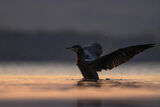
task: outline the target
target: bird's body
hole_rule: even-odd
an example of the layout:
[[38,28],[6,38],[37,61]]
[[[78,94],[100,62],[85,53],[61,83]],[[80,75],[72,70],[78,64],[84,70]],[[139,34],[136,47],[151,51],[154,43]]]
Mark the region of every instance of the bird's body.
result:
[[91,45],[86,47],[82,47],[78,45],[75,45],[70,48],[66,48],[68,49],[72,49],[75,53],[76,51],[76,63],[84,78],[84,79],[89,80],[98,80],[99,78],[98,73],[96,72],[103,70],[101,69],[108,70],[109,70],[120,65],[120,64],[124,63],[128,61],[132,58],[137,54],[149,48],[154,47],[154,44],[150,44],[138,45],[132,46],[125,48],[121,48],[109,54],[103,56],[99,56],[102,54],[102,48],[100,44],[96,43],[95,43]]
[[[90,60],[91,58],[90,59],[87,57],[86,58],[86,54],[83,48],[81,51],[81,53],[77,53],[77,57],[76,55],[77,59],[76,63],[82,74],[85,80],[86,79],[94,79],[98,80],[99,79],[98,74],[95,69],[94,71],[89,65],[91,61],[90,61],[88,61],[88,58]],[[86,60],[87,58],[87,61]]]

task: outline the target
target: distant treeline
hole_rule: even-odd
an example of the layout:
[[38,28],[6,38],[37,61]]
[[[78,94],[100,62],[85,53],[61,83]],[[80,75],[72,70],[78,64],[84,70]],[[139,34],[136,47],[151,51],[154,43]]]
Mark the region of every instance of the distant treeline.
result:
[[[153,35],[149,34],[145,34],[140,36],[136,35],[137,36],[121,36],[117,37],[110,34],[105,34],[98,32],[80,32],[72,30],[67,30],[57,31],[51,32],[53,31],[16,31],[0,30],[0,60],[1,62],[6,61],[45,61],[66,62],[73,62],[75,58],[75,54],[65,49],[65,48],[73,45],[76,44],[84,45],[89,44],[96,42],[101,43],[104,49],[104,53],[108,53],[117,49],[121,47],[125,47],[131,45],[147,43],[154,43],[154,40]],[[160,56],[159,58],[160,50],[152,49],[149,51],[145,53],[139,57],[134,60],[136,61],[160,61]]]

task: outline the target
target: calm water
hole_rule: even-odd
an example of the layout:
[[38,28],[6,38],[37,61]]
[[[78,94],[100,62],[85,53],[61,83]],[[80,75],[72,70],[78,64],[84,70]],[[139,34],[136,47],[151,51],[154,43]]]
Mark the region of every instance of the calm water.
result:
[[[76,65],[71,64],[39,63],[27,63],[1,63],[0,66],[0,105],[3,105],[3,107],[14,107],[21,106],[25,107],[25,106],[29,105],[29,107],[41,107],[62,106],[66,107],[67,106],[76,106],[78,107],[93,106],[99,107],[112,106],[160,106],[160,68],[159,63],[128,63],[109,71],[103,71],[99,73],[101,79],[97,82],[86,82],[80,80],[82,77]],[[106,78],[110,78],[110,80],[106,80]]]
[[[33,63],[35,62],[29,63],[24,62],[21,62],[17,63],[0,63],[0,74],[3,75],[37,75],[35,76],[44,75],[62,75],[67,76],[65,75],[72,76],[81,76],[81,75],[76,65],[72,64],[70,64],[64,63],[65,64],[59,63],[44,63],[46,62],[38,63]],[[110,76],[119,75],[123,76],[132,75],[147,75],[145,76],[154,75],[159,75],[160,73],[160,63],[153,62],[145,63],[132,63],[134,62],[130,63],[124,64],[116,68],[109,71],[104,71],[99,73],[100,75],[105,76]]]

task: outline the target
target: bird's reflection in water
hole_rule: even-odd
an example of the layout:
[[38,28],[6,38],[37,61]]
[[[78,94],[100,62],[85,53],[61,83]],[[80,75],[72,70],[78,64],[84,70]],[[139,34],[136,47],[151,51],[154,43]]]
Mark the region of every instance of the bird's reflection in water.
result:
[[103,88],[107,88],[118,87],[133,88],[137,88],[141,87],[141,82],[129,81],[125,79],[117,79],[109,80],[111,79],[108,79],[104,80],[96,80],[98,81],[90,80],[81,80],[77,82],[77,86],[81,88],[94,87],[95,87],[99,88],[103,86]]
[[[133,88],[136,89],[134,88],[139,88],[142,86],[138,84],[141,84],[141,82],[130,81],[126,79],[115,79],[109,80],[111,79],[106,79],[104,80],[100,80],[96,81],[90,80],[81,80],[77,82],[77,87],[80,88],[100,88],[97,90],[105,89],[106,91],[111,89],[115,87],[127,89]],[[107,105],[112,106],[121,106],[121,100],[119,101],[113,100],[113,101],[102,99],[93,100],[91,99],[78,99],[76,102],[77,107],[96,107],[109,106]],[[123,104],[124,106],[128,106],[128,103],[124,101]],[[130,105],[134,105],[134,103],[130,103]],[[139,104],[137,101],[136,104]]]
[[83,88],[88,87],[101,87],[103,83],[102,82],[98,80],[99,81],[91,80],[81,80],[77,82],[77,86],[81,87],[85,87]]
[[[102,81],[98,80],[99,81],[89,80],[81,80],[77,82],[77,86],[80,88],[84,88],[93,87],[99,88],[103,85]],[[102,103],[101,104],[101,100],[90,100],[78,99],[76,104],[77,106],[78,107],[101,107]]]

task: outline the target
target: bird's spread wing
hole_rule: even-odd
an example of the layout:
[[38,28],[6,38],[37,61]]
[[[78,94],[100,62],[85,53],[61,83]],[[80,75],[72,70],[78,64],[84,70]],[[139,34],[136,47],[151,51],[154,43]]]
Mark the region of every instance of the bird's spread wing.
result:
[[93,44],[89,46],[83,47],[84,48],[85,56],[86,61],[92,59],[90,60],[95,59],[101,55],[103,51],[102,48],[102,46],[100,44],[96,43]]
[[137,54],[149,48],[154,47],[155,44],[146,44],[142,45],[137,45],[124,48],[119,49],[109,54],[108,54],[96,59],[90,63],[90,66],[94,69],[96,69],[96,71],[101,71],[103,69],[108,70],[109,68],[109,70],[120,65],[120,64],[124,63],[128,61],[132,58]]

